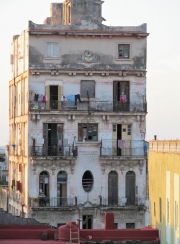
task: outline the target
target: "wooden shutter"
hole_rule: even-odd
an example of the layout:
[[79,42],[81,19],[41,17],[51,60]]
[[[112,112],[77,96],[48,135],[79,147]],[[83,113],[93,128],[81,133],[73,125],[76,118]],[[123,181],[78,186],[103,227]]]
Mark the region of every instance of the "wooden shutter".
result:
[[61,100],[63,93],[63,87],[62,86],[58,86],[58,109],[61,109]]
[[47,155],[48,151],[48,124],[46,123],[47,124],[43,124],[43,134],[44,142],[43,155]]
[[126,178],[126,191],[127,205],[135,205],[135,173],[133,171],[129,171],[128,173],[127,171]]
[[86,98],[88,98],[87,91],[89,95],[89,98],[95,98],[95,81],[81,81],[81,97]]
[[118,201],[118,176],[117,172],[112,171],[109,173],[108,180],[108,204],[111,205],[117,205]]
[[47,99],[46,104],[46,109],[49,110],[50,105],[49,107],[50,99],[50,86],[46,86],[46,95]]

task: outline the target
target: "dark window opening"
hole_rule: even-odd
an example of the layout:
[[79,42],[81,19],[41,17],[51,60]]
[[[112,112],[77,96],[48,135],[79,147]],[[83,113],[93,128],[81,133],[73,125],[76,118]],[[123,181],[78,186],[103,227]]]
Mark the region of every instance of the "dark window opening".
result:
[[83,189],[87,192],[91,191],[93,184],[93,176],[91,172],[90,171],[86,171],[83,176],[82,179],[82,181]]
[[118,223],[114,223],[114,229],[118,229]]
[[43,130],[44,146],[44,150],[43,154],[45,155],[48,154],[48,156],[59,156],[63,155],[63,124],[59,124],[53,123],[51,124],[43,124]]
[[92,215],[83,215],[83,221],[82,225],[83,229],[92,229],[93,217]]
[[129,105],[130,101],[129,96],[129,81],[114,81],[113,84],[113,102],[114,110],[125,111],[129,111]]
[[126,223],[126,229],[134,229],[135,227],[135,223]]
[[48,197],[49,195],[49,176],[48,172],[44,171],[42,171],[39,176],[39,196],[43,196]]
[[98,139],[98,125],[96,124],[78,124],[78,141],[97,141]]
[[118,58],[121,59],[129,59],[130,55],[129,56],[130,46],[129,44],[119,44],[118,47]]
[[53,109],[58,109],[58,86],[50,86],[50,108]]
[[118,205],[118,175],[116,171],[111,171],[108,176],[108,205]]
[[58,206],[66,206],[67,204],[67,173],[64,171],[60,171],[57,176],[57,200]]
[[84,98],[95,98],[95,81],[81,81],[81,97]]
[[135,182],[135,173],[132,171],[128,171],[126,175],[126,195],[127,201],[126,205],[135,205],[135,189],[136,191]]
[[131,135],[131,125],[128,125],[128,135]]

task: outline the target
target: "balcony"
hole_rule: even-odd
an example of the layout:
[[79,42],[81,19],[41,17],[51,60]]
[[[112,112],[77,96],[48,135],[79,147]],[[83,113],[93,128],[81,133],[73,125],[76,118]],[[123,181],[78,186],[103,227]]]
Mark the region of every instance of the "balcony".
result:
[[43,102],[33,101],[29,102],[29,109],[31,112],[36,111],[64,111],[80,111],[101,112],[147,112],[147,104],[144,102],[135,103],[131,103],[127,102],[128,103],[123,103],[119,101],[115,102],[107,101],[84,101],[80,102],[68,101],[63,102],[55,100],[53,101]]
[[29,202],[31,207],[34,208],[44,208],[48,207],[61,208],[75,207],[80,206],[86,206],[86,203],[89,202],[89,205],[95,206],[106,207],[125,207],[144,206],[145,204],[145,198],[136,197],[132,197],[126,198],[121,197],[120,199],[117,195],[117,197],[107,197],[109,198],[101,197],[96,197],[92,199],[88,200],[87,201],[87,197],[83,197],[77,196],[79,197],[54,197],[48,198],[50,197],[44,197],[30,198]]
[[30,149],[30,156],[37,157],[53,156],[60,157],[68,157],[66,156],[73,157],[77,157],[78,155],[78,147],[76,146],[58,146],[58,147],[54,145],[52,146],[47,146],[49,147],[41,146],[31,146]]
[[74,197],[68,197],[70,198],[64,197],[51,197],[53,198],[45,197],[38,197],[36,198],[30,198],[30,206],[35,208],[40,207],[40,208],[45,207],[71,207],[76,205],[76,198]]
[[113,157],[117,156],[128,157],[144,157],[145,155],[145,147],[144,140],[132,140],[128,141],[124,140],[102,140],[101,146],[100,149],[100,156],[103,157]]

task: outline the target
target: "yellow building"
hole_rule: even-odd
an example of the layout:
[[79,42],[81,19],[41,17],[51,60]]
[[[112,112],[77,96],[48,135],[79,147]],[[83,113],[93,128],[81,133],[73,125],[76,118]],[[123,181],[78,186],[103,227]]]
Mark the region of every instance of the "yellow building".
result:
[[150,203],[149,207],[150,213],[150,224],[159,229],[162,244],[180,244],[180,216],[179,212],[180,200],[180,193],[179,195],[180,185],[180,141],[176,140],[164,141],[158,141],[154,140],[149,142],[149,155],[148,159],[149,181],[149,199]]

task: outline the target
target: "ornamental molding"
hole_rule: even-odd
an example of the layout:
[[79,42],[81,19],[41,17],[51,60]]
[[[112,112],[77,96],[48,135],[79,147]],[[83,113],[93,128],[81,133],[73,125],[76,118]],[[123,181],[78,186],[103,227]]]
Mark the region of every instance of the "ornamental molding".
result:
[[85,50],[83,54],[82,53],[81,58],[78,58],[77,61],[78,64],[83,64],[89,66],[93,64],[99,64],[100,62],[100,61],[94,53],[88,50]]

